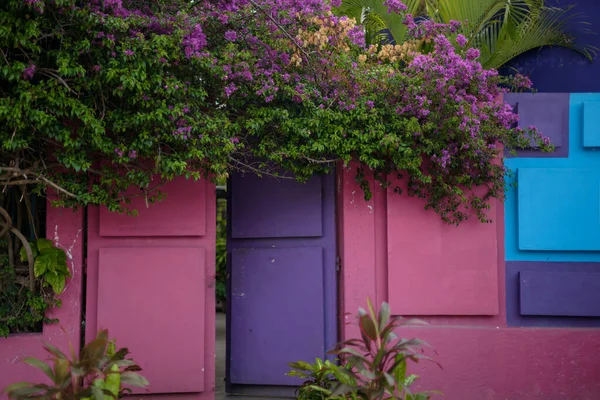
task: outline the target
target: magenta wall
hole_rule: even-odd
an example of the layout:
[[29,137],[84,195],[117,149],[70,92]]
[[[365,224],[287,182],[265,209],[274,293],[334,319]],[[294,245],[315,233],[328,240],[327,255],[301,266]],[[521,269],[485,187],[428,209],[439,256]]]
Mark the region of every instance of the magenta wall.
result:
[[[83,238],[83,212],[53,208],[49,204],[47,215],[47,228],[46,237],[53,240],[55,244],[66,252],[68,265],[72,273],[72,278],[68,281],[65,290],[61,296],[62,307],[55,310],[49,317],[58,319],[60,324],[44,326],[43,333],[37,334],[24,334],[12,335],[7,338],[0,338],[0,390],[14,382],[35,380],[42,382],[45,376],[26,364],[21,362],[23,358],[30,357],[46,358],[47,353],[43,349],[43,342],[49,343],[60,348],[66,352],[69,348],[69,340],[77,349],[80,342],[80,325],[82,294]],[[0,398],[6,398],[0,394]]]
[[394,313],[421,318],[430,323],[429,327],[408,329],[400,335],[423,338],[432,345],[439,354],[432,354],[443,366],[443,371],[431,363],[420,364],[414,371],[421,375],[420,384],[422,389],[443,391],[446,400],[527,399],[600,399],[600,330],[571,328],[507,328],[504,256],[504,209],[500,204],[493,207],[496,224],[486,225],[469,223],[456,227],[444,226],[433,212],[424,212],[421,201],[388,193],[377,186],[372,200],[367,202],[354,177],[354,169],[340,170],[337,180],[339,231],[339,245],[342,265],[340,311],[346,318],[342,333],[345,339],[358,335],[354,317],[359,306],[365,307],[365,299],[369,297],[378,303],[388,300]]
[[131,204],[140,212],[137,217],[112,213],[106,209],[92,208],[88,209],[88,256],[86,306],[86,340],[90,340],[99,329],[108,329],[110,336],[117,338],[117,347],[127,347],[131,352],[131,356],[143,369],[142,373],[150,383],[149,389],[137,392],[151,395],[143,398],[172,398],[176,393],[178,398],[213,399],[215,384],[215,276],[216,190],[210,182],[179,179],[165,185],[160,189],[168,195],[164,200],[147,208],[142,196],[135,197]]

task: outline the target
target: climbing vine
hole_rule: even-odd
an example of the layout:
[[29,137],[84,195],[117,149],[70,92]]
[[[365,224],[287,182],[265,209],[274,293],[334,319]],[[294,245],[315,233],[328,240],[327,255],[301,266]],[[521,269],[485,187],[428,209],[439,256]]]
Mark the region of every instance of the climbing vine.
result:
[[[534,129],[518,130],[512,109],[497,99],[506,87],[526,88],[531,83],[524,77],[506,79],[480,66],[478,50],[465,47],[466,38],[456,33],[460,20],[447,24],[415,23],[400,1],[390,2],[389,12],[402,14],[410,33],[405,43],[365,46],[364,31],[353,19],[333,16],[326,0],[7,0],[0,3],[0,171],[0,185],[28,185],[58,193],[57,205],[104,204],[112,210],[123,210],[131,193],[154,201],[163,182],[177,177],[220,179],[234,168],[268,175],[285,168],[300,180],[331,170],[333,164],[358,161],[384,185],[399,172],[409,183],[402,195],[419,196],[447,222],[458,223],[473,214],[485,221],[489,199],[503,197],[504,174],[501,146],[512,149],[533,144],[550,151],[552,145]],[[366,197],[370,197],[370,185],[361,178]]]

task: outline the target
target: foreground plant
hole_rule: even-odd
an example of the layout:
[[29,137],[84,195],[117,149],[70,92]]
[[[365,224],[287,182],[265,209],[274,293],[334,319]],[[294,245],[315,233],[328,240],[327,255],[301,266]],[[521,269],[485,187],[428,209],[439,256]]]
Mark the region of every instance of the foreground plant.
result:
[[418,320],[407,320],[397,316],[391,316],[389,305],[384,301],[378,312],[375,311],[369,298],[367,299],[368,311],[359,308],[358,322],[361,334],[361,339],[352,339],[342,342],[337,349],[328,353],[339,356],[340,365],[318,359],[313,365],[302,361],[289,364],[294,370],[288,374],[305,380],[298,392],[298,398],[302,400],[317,399],[385,399],[422,400],[431,398],[429,393],[412,393],[410,387],[419,376],[407,374],[407,361],[417,362],[422,359],[431,360],[430,358],[422,354],[422,347],[429,345],[418,339],[399,339],[394,332],[398,328],[425,323]]
[[83,347],[78,358],[71,347],[71,359],[54,346],[46,344],[45,348],[51,356],[50,364],[35,358],[28,358],[23,361],[41,370],[50,379],[51,384],[21,382],[13,384],[3,390],[11,399],[28,399],[35,398],[69,400],[79,399],[83,400],[111,398],[119,398],[127,389],[123,385],[142,387],[148,386],[148,381],[136,372],[140,370],[136,363],[124,357],[129,353],[127,349],[116,350],[114,341],[108,340],[108,330],[101,330],[95,339]]

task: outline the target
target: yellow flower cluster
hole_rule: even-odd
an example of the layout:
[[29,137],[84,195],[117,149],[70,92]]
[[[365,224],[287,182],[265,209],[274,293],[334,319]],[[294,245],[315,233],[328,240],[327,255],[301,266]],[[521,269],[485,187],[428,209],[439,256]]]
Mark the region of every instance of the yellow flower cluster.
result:
[[[348,32],[356,27],[356,20],[352,18],[342,18],[336,21],[315,17],[308,21],[319,28],[316,30],[308,30],[303,28],[299,29],[295,39],[300,43],[303,48],[316,47],[321,50],[330,45],[335,45],[337,49],[347,52],[351,50],[348,45],[347,36]],[[290,64],[299,66],[302,62],[302,58],[297,50],[291,57]]]
[[[355,18],[341,18],[336,21],[325,18],[331,14],[329,12],[324,18],[314,17],[307,21],[313,27],[312,29],[300,28],[297,33],[295,39],[300,46],[305,49],[312,48],[316,48],[322,50],[328,46],[334,46],[338,50],[349,52],[350,48],[348,40],[348,32],[355,28],[357,25]],[[363,63],[370,59],[384,62],[386,61],[393,62],[410,59],[417,55],[419,47],[421,43],[414,41],[410,41],[399,45],[393,45],[387,44],[382,46],[373,44],[366,49],[365,53],[358,56],[358,62]],[[302,50],[296,48],[290,60],[290,65],[300,66],[303,63]]]
[[393,45],[389,44],[381,46],[381,48],[377,54],[377,58],[382,61],[388,60],[392,62],[403,60],[414,57],[417,53],[417,44],[413,42],[405,42],[400,45]]

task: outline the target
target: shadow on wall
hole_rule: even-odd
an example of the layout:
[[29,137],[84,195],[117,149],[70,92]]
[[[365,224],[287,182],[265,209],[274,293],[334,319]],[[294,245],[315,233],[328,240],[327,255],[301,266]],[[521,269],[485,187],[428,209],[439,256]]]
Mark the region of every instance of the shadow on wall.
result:
[[[600,80],[596,78],[600,73],[600,63],[596,59],[593,63],[579,54],[563,48],[547,48],[540,50],[536,50],[520,56],[510,63],[509,67],[516,68],[519,72],[530,76],[536,89],[541,92],[600,92]],[[585,28],[591,30],[594,34],[579,33],[575,31],[580,43],[587,44],[600,48],[600,0],[548,0],[546,4],[564,7],[575,5],[573,12],[583,14],[578,20],[583,20],[589,23]],[[507,72],[508,68],[505,68],[503,72]]]

